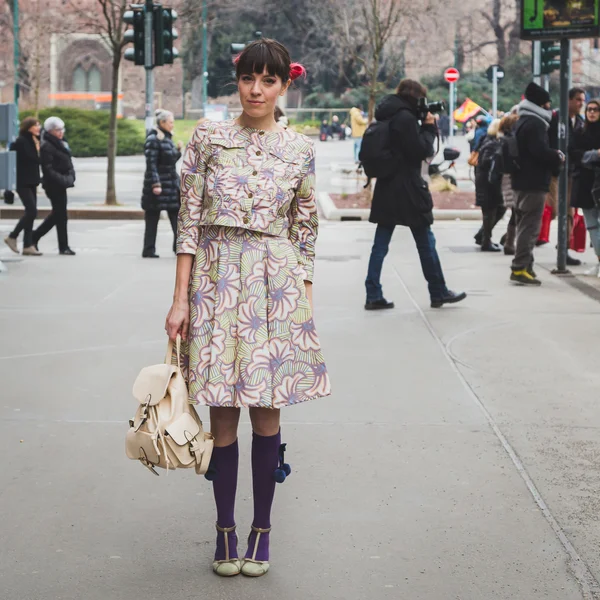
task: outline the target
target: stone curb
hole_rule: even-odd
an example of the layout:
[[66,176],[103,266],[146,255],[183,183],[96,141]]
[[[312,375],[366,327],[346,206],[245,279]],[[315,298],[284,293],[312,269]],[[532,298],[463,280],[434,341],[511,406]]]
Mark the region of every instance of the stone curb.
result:
[[[329,194],[325,192],[318,193],[318,202],[324,216],[328,220],[351,221],[364,220],[368,220],[370,212],[369,209],[348,208],[340,209],[336,207]],[[481,221],[481,214],[480,210],[472,209],[433,209],[434,219],[438,221],[451,220],[466,220]]]
[[[98,206],[75,206],[68,209],[68,218],[74,220],[144,220],[144,211],[140,208],[132,206],[112,206],[108,207]],[[15,207],[11,206],[0,206],[0,219],[8,219],[15,220],[20,218],[24,213],[24,209],[19,206]],[[44,219],[50,212],[52,208],[46,207],[38,208],[37,219]]]

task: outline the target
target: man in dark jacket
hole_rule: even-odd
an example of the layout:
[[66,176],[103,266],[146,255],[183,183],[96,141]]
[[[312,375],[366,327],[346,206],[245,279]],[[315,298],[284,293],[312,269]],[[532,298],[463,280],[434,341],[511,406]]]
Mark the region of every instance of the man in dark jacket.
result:
[[515,206],[517,226],[515,255],[512,265],[511,281],[527,285],[541,285],[533,270],[534,259],[533,251],[540,232],[541,220],[547,195],[549,191],[552,176],[558,174],[565,155],[550,147],[549,132],[552,116],[549,92],[532,82],[527,87],[524,100],[519,104],[518,112],[519,118],[515,130],[517,142],[520,169],[512,175],[512,187],[516,192],[516,201]]
[[393,308],[394,304],[384,298],[380,281],[382,267],[396,224],[410,227],[416,244],[425,278],[428,282],[432,308],[441,308],[444,304],[459,302],[467,296],[463,293],[457,294],[447,289],[436,247],[436,240],[430,226],[433,222],[433,201],[427,185],[421,175],[422,162],[434,155],[434,143],[437,132],[433,115],[429,114],[419,124],[418,111],[418,99],[426,97],[426,89],[418,82],[406,79],[400,82],[396,94],[387,96],[376,109],[375,118],[379,121],[389,121],[391,146],[398,162],[397,172],[391,177],[377,180],[369,220],[377,225],[366,281],[367,298],[365,308],[369,310]]
[[[581,114],[584,105],[586,96],[585,92],[582,88],[574,87],[569,90],[569,98],[568,105],[569,119],[568,123],[569,129],[569,139],[571,140],[575,134],[583,130],[585,122]],[[569,163],[569,176],[567,197],[568,215],[568,239],[571,239],[574,220],[574,210],[571,206],[572,185],[574,166]],[[546,201],[552,211],[553,220],[558,214],[558,177],[553,176],[550,185],[550,190]],[[554,110],[549,132],[550,144],[552,148],[558,149],[558,131],[560,118],[559,111]],[[567,253],[567,260],[566,264],[569,266],[576,266],[581,265],[581,261],[573,257]]]

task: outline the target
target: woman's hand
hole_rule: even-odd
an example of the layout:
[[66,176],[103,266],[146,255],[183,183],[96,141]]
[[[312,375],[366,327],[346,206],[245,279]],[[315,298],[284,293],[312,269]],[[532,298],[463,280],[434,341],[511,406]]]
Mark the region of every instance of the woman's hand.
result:
[[312,282],[306,281],[305,280],[304,285],[305,285],[306,295],[312,310],[314,311],[313,303],[312,288]]
[[166,320],[165,329],[170,340],[175,341],[178,333],[180,334],[183,340],[186,341],[188,336],[190,313],[189,304],[186,299],[185,301],[175,300],[173,303]]
[[181,152],[181,151],[183,147],[183,143],[181,140],[177,142],[177,150]]
[[154,187],[152,189],[153,194],[157,195],[161,195],[162,193],[162,187],[158,186]]

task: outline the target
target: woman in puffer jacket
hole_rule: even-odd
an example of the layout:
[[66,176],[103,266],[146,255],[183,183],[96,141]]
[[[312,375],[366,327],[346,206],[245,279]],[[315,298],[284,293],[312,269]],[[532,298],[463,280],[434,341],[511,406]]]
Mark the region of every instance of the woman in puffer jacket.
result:
[[144,246],[142,256],[146,258],[158,258],[156,251],[156,240],[159,218],[162,210],[167,211],[174,236],[173,248],[175,252],[175,238],[177,230],[177,221],[180,204],[180,185],[176,165],[181,157],[182,142],[178,142],[177,147],[172,140],[172,134],[174,127],[174,114],[165,110],[156,110],[156,117],[157,127],[151,130],[148,134],[145,145],[146,168],[142,199],[142,207],[145,212],[145,227]]

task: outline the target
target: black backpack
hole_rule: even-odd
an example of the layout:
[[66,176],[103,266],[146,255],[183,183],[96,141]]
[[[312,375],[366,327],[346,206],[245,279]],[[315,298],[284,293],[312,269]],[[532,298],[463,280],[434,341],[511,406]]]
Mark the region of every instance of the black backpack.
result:
[[489,177],[490,183],[498,183],[504,174],[513,175],[517,174],[520,170],[519,152],[518,143],[515,133],[511,135],[505,136],[502,141],[492,160],[492,166],[490,170]]
[[359,155],[359,159],[365,173],[369,179],[374,178],[384,179],[390,177],[396,172],[398,165],[398,159],[392,152],[390,131],[391,125],[391,120],[375,121],[368,126],[362,139],[362,143]]

